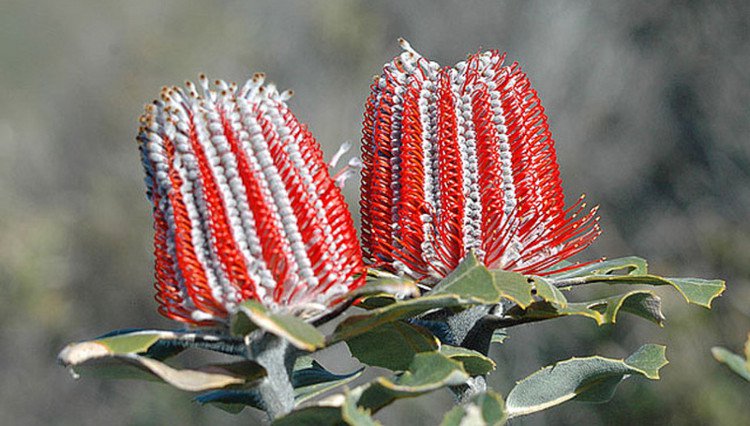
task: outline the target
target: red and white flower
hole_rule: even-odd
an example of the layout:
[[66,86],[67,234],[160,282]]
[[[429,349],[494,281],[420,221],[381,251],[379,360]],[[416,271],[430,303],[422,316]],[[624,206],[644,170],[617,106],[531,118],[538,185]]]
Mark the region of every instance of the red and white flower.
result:
[[160,99],[147,106],[137,138],[145,170],[148,195],[154,206],[157,301],[160,312],[167,317],[193,324],[208,325],[223,322],[242,300],[255,299],[272,309],[308,316],[327,311],[348,292],[364,283],[361,249],[343,196],[331,177],[319,146],[308,129],[296,119],[285,103],[292,92],[279,93],[273,85],[263,86],[263,74],[257,74],[241,87],[218,80],[212,89],[204,75],[200,77],[200,89],[188,81],[183,88],[163,88]]
[[549,273],[550,268],[587,247],[600,233],[596,208],[586,212],[583,198],[566,210],[553,141],[540,100],[517,63],[504,65],[505,55],[495,50],[473,54],[455,66],[442,68],[420,55],[402,40],[403,53],[384,66],[383,72],[372,85],[363,123],[361,207],[363,252],[368,263],[417,278],[440,278],[452,271],[471,249],[487,267],[543,275]]

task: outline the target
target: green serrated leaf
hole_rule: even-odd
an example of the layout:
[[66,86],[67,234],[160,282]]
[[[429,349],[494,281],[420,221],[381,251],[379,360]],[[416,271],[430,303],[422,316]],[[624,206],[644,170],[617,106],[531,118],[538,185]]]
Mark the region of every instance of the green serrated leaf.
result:
[[295,426],[302,425],[317,426],[321,425],[364,426],[380,426],[381,424],[372,418],[368,409],[362,407],[357,405],[357,401],[361,394],[362,389],[361,387],[351,391],[346,391],[343,395],[339,394],[320,402],[316,405],[300,408],[280,418],[276,419],[273,423],[274,426]]
[[440,353],[453,360],[460,362],[463,366],[465,371],[472,376],[484,375],[494,371],[496,365],[494,361],[488,357],[476,351],[470,349],[443,344],[440,348]]
[[[319,421],[323,424],[371,425],[370,415],[398,399],[416,397],[441,388],[465,383],[469,378],[461,364],[437,352],[425,352],[416,354],[408,370],[392,379],[380,377],[372,382],[349,391],[344,395],[335,395],[321,402],[314,408],[300,409],[273,423],[286,425],[299,424],[312,424],[311,421]],[[334,416],[334,407],[338,409],[339,417]]]
[[507,414],[505,410],[505,405],[502,398],[493,391],[488,391],[475,396],[468,404],[461,406],[457,406],[448,412],[444,418],[440,426],[460,426],[464,425],[481,426],[501,426],[505,424],[507,420]]
[[671,286],[677,290],[685,299],[689,303],[709,308],[711,307],[711,303],[714,299],[722,294],[725,289],[725,282],[721,280],[708,280],[693,278],[666,278],[653,275],[593,275],[589,276],[579,277],[555,281],[555,285],[563,287],[572,284],[587,284],[596,283],[640,285],[662,286],[666,285]]
[[244,361],[227,364],[217,364],[209,365],[196,369],[178,369],[154,359],[131,353],[119,354],[101,353],[97,342],[83,342],[77,344],[69,345],[60,355],[61,362],[77,375],[124,379],[142,379],[158,381],[162,381],[179,389],[189,391],[203,391],[224,388],[230,386],[248,386],[255,383],[267,374],[265,369],[253,361]]
[[107,348],[110,353],[114,354],[137,353],[144,353],[161,338],[170,334],[158,331],[141,331],[131,333],[123,334],[97,339],[95,342]]
[[750,380],[750,370],[747,359],[743,359],[741,356],[721,347],[713,347],[711,350],[712,354],[717,361],[724,364],[732,371],[749,382]]
[[[254,300],[249,300],[242,303],[236,316],[244,316],[251,322],[261,329],[287,340],[297,348],[310,352],[325,346],[325,339],[322,333],[310,324],[292,315],[287,314],[273,313],[269,311],[261,304]],[[234,319],[233,324],[237,324],[238,319]]]
[[347,392],[345,395],[345,399],[341,409],[342,420],[347,424],[351,426],[380,426],[381,424],[373,419],[371,416],[370,410],[356,405],[360,395],[359,391],[354,394]]
[[414,397],[448,386],[463,384],[470,378],[459,362],[452,360],[437,352],[417,353],[406,372],[392,380],[380,377],[373,382],[361,388],[361,395],[357,404],[373,413],[397,399]]
[[649,291],[633,291],[628,293],[627,292],[625,297],[619,298],[615,296],[608,298],[608,306],[606,314],[612,319],[612,322],[616,321],[617,312],[616,307],[619,306],[622,311],[639,316],[655,323],[662,327],[665,318],[661,310],[661,298]]
[[[177,331],[134,329],[126,329],[113,331],[97,338],[87,341],[86,348],[92,352],[90,356],[100,355],[100,356],[120,354],[145,354],[151,358],[162,360],[174,355],[187,348],[201,348],[226,353],[238,353],[244,351],[244,344],[229,337],[217,334]],[[80,347],[75,354],[82,354]],[[78,345],[83,342],[71,344]]]
[[664,355],[665,349],[662,345],[645,345],[625,360],[612,359],[596,356],[584,358],[573,358],[541,369],[516,384],[507,397],[506,404],[510,418],[541,411],[579,397],[583,400],[589,401],[604,402],[603,398],[611,395],[621,380],[631,375],[637,375],[657,380],[659,369],[668,363]]
[[524,309],[534,301],[532,293],[533,288],[527,277],[521,274],[514,272],[499,270],[491,270],[490,272],[493,278],[493,282],[501,298],[507,299],[514,302]]
[[567,306],[568,302],[566,298],[561,291],[547,280],[541,277],[536,276],[532,278],[535,290],[538,297],[554,306],[564,308]]
[[398,371],[407,369],[417,353],[435,351],[438,347],[437,339],[423,328],[399,321],[389,323],[383,324],[363,334],[350,338],[346,342],[353,356],[366,365],[382,367]]
[[450,410],[446,413],[440,426],[461,426],[462,422],[467,415],[466,410],[460,405],[456,405]]
[[624,360],[626,364],[636,369],[647,378],[654,380],[659,380],[659,370],[663,367],[668,364],[665,354],[666,350],[665,346],[653,344],[648,344],[643,346]]
[[258,329],[259,328],[247,315],[241,314],[234,314],[230,319],[230,333],[235,336],[245,336]]
[[382,271],[372,269],[368,269],[367,281],[365,285],[352,292],[351,295],[359,298],[356,306],[366,309],[375,309],[389,305],[403,299],[418,297],[420,292],[416,282],[406,277],[401,277]]
[[503,344],[508,337],[508,335],[506,329],[496,329],[493,333],[492,337],[491,338],[491,343],[502,344]]
[[341,409],[339,406],[311,406],[298,409],[282,417],[275,419],[272,424],[274,426],[317,426],[326,425],[337,426],[341,425],[345,426],[348,424],[342,420]]
[[639,257],[631,256],[626,257],[597,262],[556,274],[549,274],[549,278],[555,280],[594,275],[607,275],[616,272],[624,271],[626,274],[635,275],[647,275],[647,261]]
[[493,278],[489,271],[477,258],[473,252],[469,252],[464,260],[447,276],[436,285],[430,293],[434,295],[443,294],[447,294],[456,295],[464,299],[473,300],[483,304],[493,304],[499,302],[500,296],[493,282]]
[[662,278],[666,283],[675,287],[685,298],[688,302],[702,306],[707,308],[711,308],[711,304],[714,299],[722,294],[726,288],[724,280],[707,280],[695,278]]
[[454,385],[463,384],[468,378],[467,374],[460,363],[452,360],[443,355],[435,352],[417,354],[406,372],[399,376],[394,380],[385,379],[379,380],[380,384],[389,389],[399,392],[413,393],[425,391],[448,385]]
[[513,309],[508,313],[517,318],[523,318],[531,320],[539,320],[556,318],[564,316],[581,316],[593,319],[599,325],[616,323],[619,313],[623,311],[649,320],[661,326],[665,318],[661,311],[661,301],[659,297],[649,290],[635,290],[629,292],[598,300],[583,302],[569,302],[566,307],[557,307],[547,302],[535,302],[525,310]]
[[[307,355],[297,358],[292,375],[292,382],[294,389],[295,405],[298,406],[328,391],[346,384],[360,376],[364,370],[364,367],[349,374],[338,375],[327,370],[316,361]],[[256,389],[247,389],[243,390],[219,390],[200,395],[194,399],[201,404],[210,404],[225,411],[235,414],[247,406],[262,409],[261,398]]]
[[333,335],[328,337],[327,341],[329,345],[338,341],[347,340],[387,323],[414,316],[433,309],[469,306],[479,304],[476,300],[467,300],[453,294],[436,294],[423,296],[415,299],[401,301],[358,315],[354,315],[341,322],[337,327]]
[[583,393],[577,395],[575,401],[579,402],[594,403],[598,404],[605,403],[611,400],[615,393],[619,384],[624,380],[626,376],[613,376],[591,384]]
[[340,375],[332,373],[327,370],[316,361],[308,357],[301,357],[302,363],[298,362],[295,366],[292,377],[292,381],[294,388],[295,404],[299,405],[328,391],[351,382],[362,374],[364,367],[357,370],[351,373]]
[[192,348],[208,350],[233,355],[243,355],[246,349],[244,341],[215,330],[177,331],[145,329],[124,329],[113,331],[99,337],[86,341],[95,345],[89,346],[90,351],[99,346],[94,352],[105,354],[116,354],[139,353],[153,359],[162,360],[178,354],[183,350]]
[[661,310],[661,299],[651,291],[645,290],[637,290],[626,293],[609,297],[598,301],[591,302],[577,303],[573,307],[577,307],[582,310],[589,309],[600,312],[603,315],[598,319],[599,324],[612,324],[616,323],[618,312],[623,311],[633,314],[653,322],[661,326],[665,318]]
[[393,295],[400,299],[411,297],[416,297],[420,295],[419,289],[415,281],[406,277],[402,277],[382,272],[377,275],[368,275],[365,285],[349,293],[349,297],[362,297],[381,293]]
[[136,330],[131,329],[114,331],[93,340],[69,344],[58,354],[58,361],[62,364],[93,375],[105,378],[125,378],[154,379],[152,374],[147,372],[142,368],[135,368],[132,362],[125,358],[117,358],[120,356],[140,354],[149,359],[161,361],[188,348],[201,348],[236,355],[243,353],[245,349],[245,344],[230,337],[216,334],[191,332],[156,330]]
[[356,304],[357,307],[369,310],[377,309],[383,307],[396,303],[399,299],[395,295],[386,293],[379,293],[361,297]]
[[243,390],[216,390],[196,396],[194,400],[203,405],[210,405],[232,414],[238,414],[247,406],[263,410],[263,405],[262,398],[257,389],[251,388]]

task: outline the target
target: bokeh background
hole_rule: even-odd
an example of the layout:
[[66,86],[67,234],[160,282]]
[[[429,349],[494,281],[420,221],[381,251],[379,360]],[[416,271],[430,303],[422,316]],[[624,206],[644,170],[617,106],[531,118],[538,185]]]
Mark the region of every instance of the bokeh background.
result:
[[[625,317],[614,327],[599,328],[585,319],[566,319],[512,329],[507,344],[492,351],[500,366],[489,381],[496,389],[507,393],[514,381],[557,359],[595,354],[622,358],[645,342],[667,344],[670,361],[660,382],[625,381],[609,405],[573,403],[513,422],[518,425],[617,424],[736,425],[750,420],[750,386],[713,361],[709,347],[719,344],[739,350],[750,327],[750,119],[750,8],[747,2],[642,0],[625,2],[463,1],[159,1],[102,1],[6,0],[0,3],[0,394],[0,425],[68,425],[255,424],[263,417],[249,409],[237,417],[190,402],[189,396],[160,385],[130,382],[74,381],[54,358],[66,342],[95,336],[116,327],[173,327],[156,313],[152,286],[151,221],[134,137],[142,105],[157,95],[161,86],[195,78],[200,72],[238,82],[261,70],[282,88],[295,88],[291,105],[331,156],[342,141],[358,141],[363,105],[372,76],[399,51],[396,38],[403,35],[423,54],[448,66],[480,48],[499,48],[521,62],[543,100],[555,138],[568,199],[586,191],[590,201],[600,204],[604,233],[584,257],[638,255],[648,258],[653,271],[668,276],[722,277],[729,287],[712,312],[686,304],[670,290],[661,291],[668,320],[666,329]],[[436,425],[452,402],[449,392],[398,402],[377,417],[387,424]],[[343,348],[341,362],[329,354],[325,365],[338,372],[356,365]],[[356,215],[357,182],[347,186],[346,196]]]

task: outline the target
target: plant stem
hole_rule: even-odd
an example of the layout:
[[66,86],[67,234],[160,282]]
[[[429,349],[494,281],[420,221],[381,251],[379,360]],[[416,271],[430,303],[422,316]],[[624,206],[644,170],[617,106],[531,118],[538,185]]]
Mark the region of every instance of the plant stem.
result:
[[470,377],[468,381],[464,384],[455,386],[450,386],[451,391],[453,392],[457,403],[463,405],[469,402],[477,395],[487,390],[487,385],[485,376],[476,376]]
[[249,357],[264,367],[268,374],[257,388],[261,401],[261,405],[271,420],[291,412],[294,408],[294,391],[291,378],[295,361],[301,352],[284,339],[269,333],[259,331],[248,336]]
[[[493,306],[483,305],[470,308],[457,313],[445,309],[426,316],[413,322],[428,328],[443,342],[447,344],[471,349],[486,355],[489,350],[492,335],[497,326],[497,317],[491,313],[497,308]],[[465,384],[448,387],[455,395],[457,403],[462,404],[469,402],[474,396],[485,391],[487,387],[485,376],[472,376]]]

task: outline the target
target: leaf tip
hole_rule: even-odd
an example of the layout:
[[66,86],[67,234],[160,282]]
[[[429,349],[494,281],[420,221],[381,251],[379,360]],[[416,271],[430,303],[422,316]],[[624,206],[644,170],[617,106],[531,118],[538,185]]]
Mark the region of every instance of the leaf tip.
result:
[[90,341],[73,343],[66,346],[57,356],[57,362],[64,366],[69,367],[77,365],[91,359],[104,357],[110,355],[112,352],[105,346],[96,342]]

